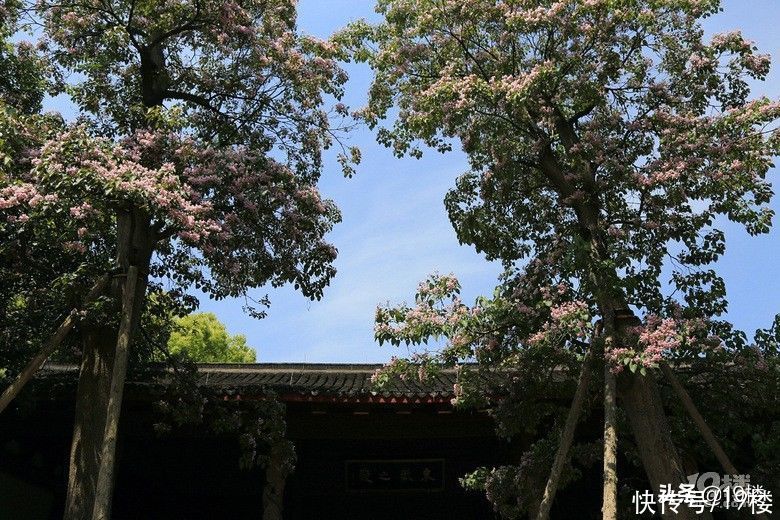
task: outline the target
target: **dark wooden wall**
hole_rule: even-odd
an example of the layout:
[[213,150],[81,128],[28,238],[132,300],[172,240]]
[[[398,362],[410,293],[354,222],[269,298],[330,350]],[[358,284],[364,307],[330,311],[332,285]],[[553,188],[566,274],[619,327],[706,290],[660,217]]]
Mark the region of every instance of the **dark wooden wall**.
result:
[[[295,441],[299,458],[295,473],[288,479],[285,497],[285,518],[289,520],[372,519],[478,520],[495,518],[489,505],[482,494],[462,490],[457,478],[481,465],[510,463],[521,447],[496,440],[489,417],[479,412],[451,413],[440,405],[360,405],[313,403],[289,403],[288,408],[289,437]],[[160,437],[152,432],[153,414],[148,402],[129,402],[123,411],[119,443],[114,515],[115,519],[261,519],[263,470],[243,470],[238,467],[239,449],[235,438],[176,433]],[[66,482],[68,453],[73,418],[73,403],[44,400],[0,416],[0,519],[61,519]],[[445,471],[442,490],[349,491],[346,484],[345,467],[346,460],[403,460],[443,459]]]

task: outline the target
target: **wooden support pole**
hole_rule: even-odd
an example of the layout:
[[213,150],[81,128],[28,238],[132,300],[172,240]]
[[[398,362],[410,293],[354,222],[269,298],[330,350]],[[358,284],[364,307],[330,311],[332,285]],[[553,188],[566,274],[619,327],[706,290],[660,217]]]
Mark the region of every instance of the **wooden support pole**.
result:
[[617,399],[616,380],[609,363],[604,362],[604,377],[605,381],[604,394],[604,443],[603,488],[602,520],[617,520],[617,438],[616,419]]
[[[12,384],[5,390],[0,398],[0,414],[4,411],[10,403],[20,392],[42,366],[48,358],[59,346],[70,331],[79,320],[79,308],[73,308],[53,334],[48,339],[42,348],[30,361],[20,373]],[[83,301],[81,308],[85,308],[102,294],[109,282],[111,276],[104,274],[93,286]]]
[[604,416],[603,449],[602,520],[617,520],[617,393],[616,378],[607,359],[607,354],[609,350],[623,344],[623,332],[626,327],[635,324],[638,320],[630,309],[614,310],[610,304],[604,304],[605,312],[603,318],[596,327],[597,334],[605,333],[602,353],[604,385],[604,396],[603,400]]
[[591,349],[589,349],[584,357],[583,364],[574,398],[567,417],[555,457],[539,509],[537,520],[548,520],[550,512],[564,466],[567,462],[575,431],[584,403],[591,372]]
[[[723,449],[717,438],[711,430],[693,402],[692,399],[681,383],[672,369],[667,363],[661,362],[660,367],[665,376],[668,380],[680,399],[689,415],[693,420],[708,446],[719,461],[726,474],[733,475],[739,475],[739,472]],[[759,520],[765,520],[767,515],[761,514],[756,515]]]
[[670,383],[683,405],[707,444],[720,463],[726,473],[732,475],[740,474],[725,452],[717,439],[696,407],[688,393],[682,385],[676,375],[667,363],[661,361],[660,366],[661,370]]
[[95,501],[92,516],[93,520],[110,520],[117,436],[130,347],[136,302],[136,288],[138,277],[138,268],[134,266],[129,266],[122,296],[122,312],[113,367],[103,442],[100,459],[100,466],[95,493]]

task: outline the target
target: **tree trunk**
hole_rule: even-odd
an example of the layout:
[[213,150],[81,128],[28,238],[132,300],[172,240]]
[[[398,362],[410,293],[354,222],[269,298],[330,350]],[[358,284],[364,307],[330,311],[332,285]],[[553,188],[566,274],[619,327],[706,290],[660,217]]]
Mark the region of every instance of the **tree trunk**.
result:
[[[615,326],[616,339],[622,337],[622,329],[617,322],[610,323],[608,317],[613,316],[615,312],[629,309],[618,272],[606,238],[606,224],[602,218],[602,209],[595,172],[590,165],[583,163],[575,165],[575,171],[562,164],[550,145],[540,152],[540,167],[552,187],[562,198],[571,198],[577,187],[567,179],[566,173],[577,173],[584,184],[585,196],[569,204],[577,216],[579,238],[588,246],[580,251],[583,269],[586,275],[582,280],[595,296],[606,327]],[[674,488],[686,481],[683,474],[680,459],[674,447],[661,403],[659,394],[651,376],[626,374],[626,385],[618,389],[636,441],[644,467],[656,492],[662,484],[669,484]],[[578,136],[572,122],[556,114],[556,125],[564,146],[568,149],[577,144]],[[679,507],[680,514],[674,517],[679,520],[696,518],[691,511]]]
[[[41,367],[52,353],[56,350],[78,320],[78,308],[74,308],[46,342],[43,347],[20,373],[14,382],[5,390],[0,398],[0,414],[4,410]],[[85,298],[81,308],[84,308],[102,294],[110,279],[107,273],[97,281]]]
[[617,456],[616,403],[616,381],[609,364],[604,362],[604,377],[605,381],[604,392],[604,450],[603,473],[603,491],[602,514],[603,520],[617,520]]
[[133,326],[134,308],[139,304],[136,300],[136,289],[138,278],[138,268],[130,265],[127,275],[124,290],[121,321],[116,348],[111,381],[100,460],[100,467],[96,487],[93,514],[93,520],[108,520],[110,516],[116,445],[121,407]]
[[591,363],[592,353],[589,349],[584,359],[573,401],[567,416],[561,438],[544,492],[536,520],[547,520],[552,506],[563,469],[568,459],[575,431],[583,407],[592,368]]
[[[67,504],[64,520],[80,520],[90,518],[95,508],[95,492],[106,430],[106,420],[113,374],[114,350],[118,344],[118,330],[113,330],[104,337],[90,336],[90,341],[84,341],[84,358],[80,377],[70,463]],[[119,208],[117,216],[117,266],[127,274],[131,265],[139,269],[132,309],[127,347],[129,350],[134,332],[137,328],[145,299],[151,256],[157,239],[151,225],[151,218],[143,209],[131,208]],[[145,107],[162,106],[167,85],[164,55],[161,45],[141,49],[141,94]],[[122,297],[122,283],[114,283],[112,289],[112,295],[117,305]],[[113,489],[113,482],[106,483],[104,475],[102,485],[103,494],[107,484],[109,496],[102,499],[110,502]],[[116,406],[121,410],[121,398]],[[85,373],[89,377],[82,382]],[[85,364],[89,370],[84,372]]]
[[265,471],[265,482],[262,495],[263,505],[263,520],[283,520],[283,496],[285,484],[285,474],[282,467],[282,463],[281,459],[282,455],[278,447],[272,447],[271,450],[268,464]]
[[[625,373],[621,379],[619,392],[645,470],[654,492],[658,494],[661,484],[671,485],[673,490],[678,490],[678,485],[687,482],[679,456],[672,442],[670,430],[662,406],[658,390],[651,372],[643,376],[638,373]],[[711,514],[707,512],[698,516],[691,510],[681,505],[676,514],[667,508],[663,518],[678,520],[692,520],[698,518],[711,518]]]
[[87,520],[91,517],[96,483],[99,469],[99,456],[105,424],[105,412],[107,407],[115,347],[116,331],[107,327],[100,327],[86,330],[83,336],[83,355],[76,399],[75,421],[70,455],[68,484],[64,518],[68,520]]
[[[91,518],[95,505],[95,495],[105,434],[107,412],[114,368],[114,361],[118,338],[118,330],[103,328],[99,334],[88,333],[84,343],[84,350],[77,397],[75,424],[71,450],[68,490],[64,520],[85,520]],[[135,291],[133,311],[130,320],[131,341],[139,321],[147,285],[149,266],[154,243],[149,215],[138,209],[118,214],[117,263],[126,273],[131,265],[138,268],[138,276]],[[123,281],[119,280],[112,287],[112,295],[117,303],[122,296]]]

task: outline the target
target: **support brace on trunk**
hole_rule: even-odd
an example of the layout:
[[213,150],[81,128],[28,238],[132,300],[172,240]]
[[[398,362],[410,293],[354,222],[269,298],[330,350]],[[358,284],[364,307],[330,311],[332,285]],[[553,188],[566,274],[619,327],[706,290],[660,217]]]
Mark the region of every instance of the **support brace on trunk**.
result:
[[616,411],[617,405],[617,395],[615,375],[611,371],[609,364],[604,362],[604,377],[605,381],[604,392],[604,440],[603,481],[602,520],[617,520],[617,415]]
[[574,398],[565,423],[560,442],[545,489],[542,501],[540,505],[537,520],[547,520],[552,506],[563,469],[568,459],[571,446],[573,442],[574,434],[583,406],[591,373],[592,350],[590,348],[584,357],[583,364]]
[[111,276],[105,273],[92,287],[85,298],[80,308],[73,308],[66,318],[46,342],[41,350],[35,355],[17,377],[15,381],[5,390],[0,398],[0,413],[2,413],[10,403],[20,392],[42,366],[48,358],[59,346],[79,320],[79,312],[85,308],[101,295],[107,286]]
[[660,365],[661,370],[670,383],[691,418],[707,444],[720,463],[723,468],[728,474],[735,475],[739,473],[725,452],[717,439],[696,407],[688,393],[682,385],[676,375],[667,363],[663,362]]
[[116,447],[118,428],[128,361],[134,317],[134,309],[137,304],[136,299],[136,286],[138,279],[138,268],[130,265],[123,290],[122,313],[112,374],[104,437],[100,460],[100,465],[95,494],[95,502],[93,512],[93,520],[109,520],[110,518]]

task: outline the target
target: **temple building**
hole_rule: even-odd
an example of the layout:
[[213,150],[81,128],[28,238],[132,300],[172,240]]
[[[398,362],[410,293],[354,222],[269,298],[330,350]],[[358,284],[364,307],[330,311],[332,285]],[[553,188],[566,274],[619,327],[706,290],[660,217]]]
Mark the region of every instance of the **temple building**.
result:
[[[240,468],[241,446],[235,436],[221,436],[202,428],[174,428],[164,434],[155,433],[155,384],[141,378],[130,381],[125,395],[118,442],[113,519],[285,518],[289,520],[368,519],[472,520],[497,518],[483,493],[464,490],[458,479],[478,467],[508,464],[518,461],[524,444],[497,439],[492,420],[484,410],[455,410],[451,404],[456,375],[452,370],[428,378],[424,384],[414,380],[399,381],[380,393],[369,382],[377,365],[331,364],[199,364],[196,384],[227,402],[267,398],[269,390],[285,405],[286,437],[294,443],[297,459],[293,473],[282,479],[275,471],[273,457],[267,471],[258,467]],[[13,519],[61,518],[65,496],[78,367],[49,364],[28,397],[0,417],[0,511],[13,511]]]

